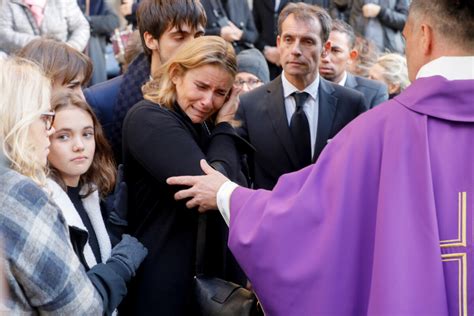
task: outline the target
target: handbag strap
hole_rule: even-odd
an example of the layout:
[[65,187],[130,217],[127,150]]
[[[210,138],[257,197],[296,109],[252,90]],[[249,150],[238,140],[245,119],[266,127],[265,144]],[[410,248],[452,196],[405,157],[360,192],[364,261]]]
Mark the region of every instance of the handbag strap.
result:
[[204,258],[206,239],[207,214],[199,214],[198,217],[197,233],[196,242],[196,250],[195,271],[195,275],[199,275],[204,274]]

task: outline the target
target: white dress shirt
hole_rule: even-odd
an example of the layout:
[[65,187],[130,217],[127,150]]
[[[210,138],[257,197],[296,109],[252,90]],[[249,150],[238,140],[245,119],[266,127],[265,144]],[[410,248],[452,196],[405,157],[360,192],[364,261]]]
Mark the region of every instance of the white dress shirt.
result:
[[344,74],[342,78],[337,84],[341,86],[344,86],[347,79],[347,71],[344,71]]
[[281,1],[282,0],[275,0],[275,3],[274,12],[278,12],[278,9],[280,5]]

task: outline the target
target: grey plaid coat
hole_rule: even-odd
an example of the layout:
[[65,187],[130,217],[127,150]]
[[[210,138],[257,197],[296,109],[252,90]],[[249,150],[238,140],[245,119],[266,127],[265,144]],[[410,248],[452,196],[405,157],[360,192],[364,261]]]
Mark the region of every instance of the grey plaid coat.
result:
[[0,305],[0,313],[9,315],[16,314],[88,315],[102,315],[102,301],[78,260],[69,242],[68,230],[65,221],[56,205],[51,203],[45,192],[28,178],[12,170],[5,166],[5,160],[0,152],[0,232],[3,251],[1,251],[2,271],[8,290],[8,296],[2,298]]

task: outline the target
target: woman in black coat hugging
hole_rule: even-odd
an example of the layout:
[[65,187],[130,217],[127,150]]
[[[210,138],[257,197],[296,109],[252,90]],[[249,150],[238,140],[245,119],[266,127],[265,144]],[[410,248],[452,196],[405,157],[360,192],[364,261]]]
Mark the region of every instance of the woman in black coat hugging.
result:
[[[237,146],[242,141],[236,134],[232,125],[238,105],[238,89],[233,84],[237,68],[235,54],[231,44],[217,36],[205,36],[193,40],[186,44],[161,68],[160,76],[143,87],[145,100],[138,103],[128,113],[123,124],[123,147],[125,175],[129,190],[129,205],[133,205],[134,212],[128,215],[131,230],[150,251],[138,272],[134,287],[130,292],[124,312],[136,315],[192,315],[192,284],[195,271],[195,256],[198,213],[196,209],[189,211],[183,202],[174,201],[173,196],[177,189],[166,185],[166,179],[171,176],[202,174],[199,161],[204,158],[215,168],[236,180],[240,172],[240,155]],[[225,247],[227,237],[223,222],[217,213],[207,219],[205,269],[207,274],[229,279],[229,265]]]

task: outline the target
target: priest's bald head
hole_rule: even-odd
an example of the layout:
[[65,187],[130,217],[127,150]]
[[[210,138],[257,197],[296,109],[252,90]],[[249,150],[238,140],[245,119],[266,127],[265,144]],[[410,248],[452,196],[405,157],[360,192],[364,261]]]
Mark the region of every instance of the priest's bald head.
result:
[[444,56],[467,56],[474,55],[474,1],[470,0],[439,0],[435,1],[417,0],[413,0],[410,6],[409,15],[403,33],[406,40],[406,49],[409,77],[412,82],[414,80],[419,69],[425,64],[437,58]]

